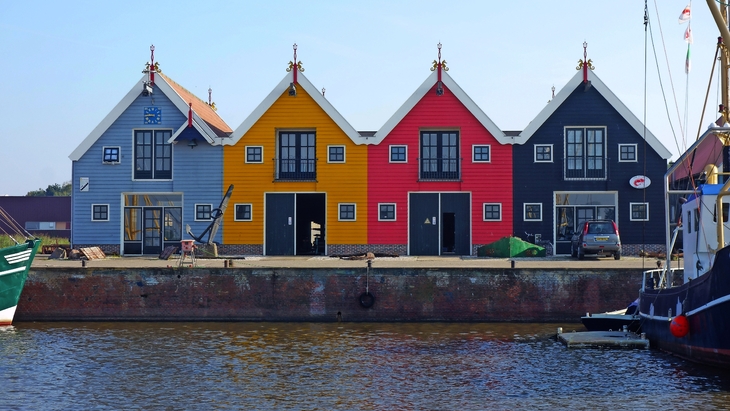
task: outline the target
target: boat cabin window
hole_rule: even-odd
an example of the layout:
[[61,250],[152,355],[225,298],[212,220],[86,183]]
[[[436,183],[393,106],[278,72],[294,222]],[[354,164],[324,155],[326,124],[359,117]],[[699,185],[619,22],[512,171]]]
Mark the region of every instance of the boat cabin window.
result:
[[694,223],[695,231],[699,231],[699,227],[700,219],[699,210],[695,209],[694,211],[693,209],[694,217]]
[[[729,211],[730,209],[730,204],[726,203],[722,203],[722,221],[724,222],[728,222]],[[717,223],[717,206],[716,204],[714,209],[713,216],[713,221]]]
[[686,229],[688,234],[691,233],[692,233],[692,220],[691,211],[688,211],[687,215],[686,224],[687,224]]

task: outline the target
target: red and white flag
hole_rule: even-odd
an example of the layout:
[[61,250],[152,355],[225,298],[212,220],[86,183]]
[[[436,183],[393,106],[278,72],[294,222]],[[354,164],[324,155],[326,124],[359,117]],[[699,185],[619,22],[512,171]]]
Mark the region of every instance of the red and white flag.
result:
[[682,12],[679,18],[679,24],[685,23],[686,22],[690,20],[691,16],[690,9],[690,5],[687,5]]
[[688,26],[686,30],[685,29],[684,39],[686,43],[691,44],[693,43],[693,38],[691,28],[688,24]]

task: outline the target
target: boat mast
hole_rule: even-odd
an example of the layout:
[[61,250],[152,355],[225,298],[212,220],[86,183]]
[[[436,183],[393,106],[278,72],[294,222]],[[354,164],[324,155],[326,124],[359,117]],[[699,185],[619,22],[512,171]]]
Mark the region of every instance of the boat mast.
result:
[[[706,0],[711,13],[720,32],[723,44],[721,48],[721,91],[722,95],[721,100],[720,113],[723,119],[722,124],[728,123],[728,112],[729,108],[728,99],[728,69],[730,65],[728,63],[728,51],[726,45],[730,44],[730,31],[727,24],[727,6],[723,4],[721,10],[717,7],[716,0]],[[724,168],[728,169],[726,164]]]

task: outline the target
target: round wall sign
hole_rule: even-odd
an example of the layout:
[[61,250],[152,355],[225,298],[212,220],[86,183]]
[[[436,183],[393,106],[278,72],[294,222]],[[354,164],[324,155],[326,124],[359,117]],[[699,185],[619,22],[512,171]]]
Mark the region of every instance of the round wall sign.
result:
[[638,175],[633,177],[632,177],[629,182],[631,186],[637,189],[642,189],[647,188],[651,183],[651,181],[648,176]]

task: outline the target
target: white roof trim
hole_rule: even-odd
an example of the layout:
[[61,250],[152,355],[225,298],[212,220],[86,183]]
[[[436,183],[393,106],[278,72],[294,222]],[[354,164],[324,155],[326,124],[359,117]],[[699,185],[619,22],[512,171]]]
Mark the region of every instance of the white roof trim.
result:
[[[91,132],[69,156],[72,161],[78,161],[91,147],[108,129],[128,108],[137,98],[141,94],[143,83],[148,79],[146,75],[139,80],[125,96],[112,110]],[[186,118],[186,126],[188,114],[190,107],[180,96],[167,82],[163,76],[157,76],[155,85],[180,111]],[[196,127],[210,144],[220,144],[221,140],[205,122],[204,122],[193,109],[193,116]]]
[[[442,72],[442,82],[487,130],[500,144],[504,144],[511,143],[511,138],[507,137],[504,133],[477,105],[446,72]],[[438,74],[435,70],[418,88],[383,126],[375,133],[374,140],[369,144],[378,144],[394,129],[437,82]]]
[[[289,72],[271,92],[252,112],[243,122],[239,127],[234,130],[229,139],[223,142],[224,145],[235,145],[271,107],[282,95],[290,86],[293,81],[293,72]],[[365,144],[359,134],[317,89],[312,84],[301,72],[297,73],[298,81],[297,87],[303,88],[309,95],[325,112],[356,145]]]
[[[664,159],[669,159],[672,155],[670,151],[647,129],[645,129],[643,124],[597,76],[593,71],[588,70],[588,79],[592,85],[607,101],[629,124],[641,137],[646,131],[645,138],[647,143]],[[574,76],[527,126],[518,136],[514,137],[513,144],[525,144],[529,139],[552,115],[567,99],[583,81],[583,74],[581,69]]]
[[[203,137],[208,143],[212,145],[216,145],[216,141],[206,134],[198,121],[194,119],[193,122],[193,126]],[[188,126],[188,122],[187,118],[180,128],[168,139],[167,143],[174,143],[177,138]]]

